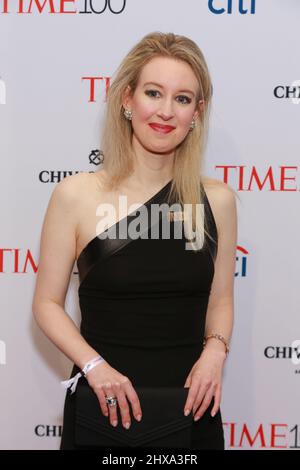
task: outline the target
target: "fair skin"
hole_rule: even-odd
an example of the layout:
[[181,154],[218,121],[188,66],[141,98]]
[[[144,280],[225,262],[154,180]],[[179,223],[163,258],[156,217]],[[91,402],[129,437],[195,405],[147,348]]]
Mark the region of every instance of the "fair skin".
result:
[[[196,120],[203,108],[203,102],[196,102],[198,85],[195,75],[186,63],[168,58],[156,57],[143,68],[134,94],[128,88],[125,92],[123,106],[132,111],[133,145],[136,160],[133,174],[122,185],[117,191],[108,193],[101,189],[101,182],[104,170],[91,174],[79,174],[68,177],[56,185],[49,203],[42,228],[38,274],[32,307],[35,318],[42,330],[65,355],[81,368],[90,360],[99,354],[81,336],[77,327],[64,309],[66,295],[75,260],[89,241],[95,237],[95,228],[97,224],[96,209],[101,202],[117,204],[119,194],[127,194],[128,204],[145,202],[172,178],[172,168],[175,149],[188,133],[192,118]],[[206,332],[217,332],[230,339],[233,316],[233,287],[236,241],[236,210],[234,196],[227,185],[216,180],[206,179],[204,185],[216,222],[219,235],[218,250],[212,287],[207,313]],[[184,409],[193,410],[194,418],[201,417],[214,397],[213,415],[220,407],[222,372],[225,358],[224,345],[218,340],[210,339],[197,362],[193,366],[183,385],[190,388]],[[139,399],[130,379],[107,362],[102,362],[88,373],[87,380],[97,395],[103,415],[108,416],[111,424],[115,426],[118,420],[116,407],[107,407],[105,396],[117,396],[123,427],[131,423],[129,404],[136,420],[142,413]],[[176,128],[168,134],[158,133],[148,126],[150,122],[172,125]]]

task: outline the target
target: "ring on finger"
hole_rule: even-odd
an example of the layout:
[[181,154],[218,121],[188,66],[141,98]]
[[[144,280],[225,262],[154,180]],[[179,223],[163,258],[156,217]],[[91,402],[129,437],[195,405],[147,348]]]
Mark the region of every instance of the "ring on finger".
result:
[[117,404],[117,398],[115,397],[111,397],[111,396],[109,397],[105,397],[106,402],[110,408],[111,407],[118,405]]

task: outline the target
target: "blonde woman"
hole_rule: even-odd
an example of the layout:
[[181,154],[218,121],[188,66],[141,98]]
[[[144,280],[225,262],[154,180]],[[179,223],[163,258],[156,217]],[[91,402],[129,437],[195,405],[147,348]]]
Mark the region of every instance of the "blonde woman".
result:
[[[237,228],[235,194],[229,186],[216,180],[205,178],[202,170],[212,94],[212,84],[206,61],[199,47],[189,38],[171,33],[154,32],[146,36],[129,52],[120,65],[110,86],[101,143],[104,154],[103,168],[92,174],[83,173],[65,178],[54,190],[46,214],[42,231],[38,276],[33,302],[33,313],[40,327],[50,339],[74,364],[66,394],[61,450],[111,446],[172,446],[196,449],[224,449],[224,439],[220,407],[223,369],[233,326],[233,290]],[[66,294],[75,259],[78,267],[80,284],[78,290],[82,319],[79,331],[64,309]],[[142,207],[140,222],[144,236],[121,237],[118,231],[135,218]],[[185,210],[177,212],[170,210],[157,221],[149,220],[149,210],[157,204],[175,203]],[[165,409],[171,407],[185,431],[175,425]],[[167,220],[172,230],[164,237],[161,224]],[[181,237],[174,236],[179,224],[190,231],[181,230]],[[150,228],[159,226],[158,235],[151,237]],[[84,390],[86,397],[81,404],[79,390]],[[126,198],[127,209],[117,212]],[[85,414],[90,407],[95,407],[89,419]],[[193,207],[187,218],[185,207]],[[159,436],[148,438],[159,430]],[[155,405],[161,405],[159,414]]]

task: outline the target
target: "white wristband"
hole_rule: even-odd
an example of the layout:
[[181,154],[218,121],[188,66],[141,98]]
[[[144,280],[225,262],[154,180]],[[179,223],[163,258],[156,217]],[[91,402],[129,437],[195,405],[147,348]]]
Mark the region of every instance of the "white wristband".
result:
[[97,357],[86,363],[82,370],[75,375],[75,376],[68,380],[62,381],[61,384],[65,389],[70,389],[71,395],[75,392],[77,385],[78,381],[82,376],[86,376],[88,372],[92,369],[97,365],[105,360],[105,359],[100,356],[97,356]]

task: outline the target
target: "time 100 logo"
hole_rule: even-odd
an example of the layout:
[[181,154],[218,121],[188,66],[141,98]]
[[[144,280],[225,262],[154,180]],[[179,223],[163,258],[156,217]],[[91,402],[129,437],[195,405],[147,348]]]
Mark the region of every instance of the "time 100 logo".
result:
[[241,14],[256,14],[256,0],[208,0],[208,6],[210,11],[215,14],[231,14],[236,11]]
[[99,10],[95,9],[95,7],[94,0],[84,0],[84,9],[83,11],[79,11],[79,13],[90,13],[101,14],[105,12],[105,10],[109,9],[111,13],[115,14],[119,14],[123,12],[126,6],[126,1],[128,0],[123,0],[120,2],[124,4],[120,7],[122,8],[117,9],[115,5],[112,4],[117,3],[111,0],[106,0],[102,3],[104,3],[103,8]]

